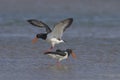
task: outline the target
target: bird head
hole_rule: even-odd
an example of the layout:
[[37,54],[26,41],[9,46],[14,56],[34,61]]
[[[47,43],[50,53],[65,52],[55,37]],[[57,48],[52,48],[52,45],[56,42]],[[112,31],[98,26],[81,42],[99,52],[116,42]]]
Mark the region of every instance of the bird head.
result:
[[36,43],[38,40],[40,38],[44,40],[46,39],[47,35],[46,33],[40,33],[36,35],[36,36],[32,41],[32,43]]
[[65,50],[69,53],[67,54],[72,54],[70,55],[74,58],[76,58],[76,54],[71,50],[73,49],[67,49]]

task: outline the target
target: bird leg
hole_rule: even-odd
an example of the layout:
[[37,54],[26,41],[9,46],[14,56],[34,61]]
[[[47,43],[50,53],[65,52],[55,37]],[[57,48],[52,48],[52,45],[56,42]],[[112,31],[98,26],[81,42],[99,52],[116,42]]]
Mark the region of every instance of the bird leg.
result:
[[67,58],[66,61],[69,61],[69,58]]
[[58,60],[56,63],[57,67],[61,67],[61,64]]
[[48,50],[44,51],[46,52],[50,52],[54,47],[51,46]]

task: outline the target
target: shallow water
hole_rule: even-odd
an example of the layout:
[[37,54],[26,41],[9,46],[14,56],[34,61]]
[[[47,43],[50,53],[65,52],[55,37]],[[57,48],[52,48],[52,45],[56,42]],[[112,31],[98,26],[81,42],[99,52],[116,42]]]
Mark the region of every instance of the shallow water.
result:
[[[104,79],[102,80],[116,79],[116,80],[120,78],[119,76],[120,72],[119,70],[120,66],[120,62],[119,64],[120,59],[119,56],[120,56],[119,51],[120,53],[119,46],[119,41],[120,39],[112,39],[88,38],[77,38],[76,40],[70,39],[69,40],[69,45],[65,46],[65,47],[61,45],[60,46],[59,48],[67,47],[68,48],[73,48],[73,49],[77,56],[77,59],[72,59],[70,56],[69,60],[66,61],[66,60],[61,63],[63,65],[60,67],[58,67],[55,65],[56,61],[50,58],[48,58],[48,56],[43,55],[43,51],[48,48],[48,45],[40,42],[42,42],[43,41],[39,41],[38,44],[31,44],[31,38],[27,38],[19,37],[6,38],[2,37],[0,45],[1,45],[0,48],[0,78],[4,80],[11,80],[15,79],[20,80],[31,80],[36,79],[34,80],[41,79],[45,79],[45,80],[49,79],[53,79],[58,80],[62,78],[64,80],[68,79],[71,80],[75,79],[77,80],[81,79],[90,80],[94,80],[98,79],[99,80]],[[44,45],[44,49],[43,47]]]
[[[0,79],[3,80],[49,80],[87,80],[120,80],[120,62],[119,64],[120,58],[120,34],[120,22],[119,24],[120,18],[119,1],[117,0],[112,1],[112,0],[107,1],[101,0],[102,1],[95,0],[97,1],[91,0],[92,1],[84,0],[78,0],[66,2],[69,0],[63,1],[59,1],[51,0],[51,2],[47,0],[42,0],[40,1],[34,0],[25,1],[11,0],[11,2],[7,2],[7,0],[3,0],[5,1],[0,1],[0,9],[1,13],[0,14]],[[73,17],[74,21],[70,28],[66,30],[64,34],[63,39],[68,42],[58,45],[57,44],[55,49],[59,48],[61,49],[72,48],[77,55],[77,59],[73,59],[70,56],[69,60],[65,60],[61,62],[61,67],[58,67],[55,65],[56,61],[52,59],[47,56],[43,55],[43,52],[51,46],[44,41],[40,39],[36,44],[32,44],[31,41],[37,33],[45,31],[29,24],[26,20],[31,18],[35,18],[41,20],[45,22],[49,25],[52,26],[59,21],[68,17]]]

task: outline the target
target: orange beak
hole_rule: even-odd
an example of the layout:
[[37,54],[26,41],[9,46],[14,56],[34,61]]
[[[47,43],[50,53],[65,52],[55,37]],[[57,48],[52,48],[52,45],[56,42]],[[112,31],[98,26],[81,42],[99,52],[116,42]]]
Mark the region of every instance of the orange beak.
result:
[[72,54],[71,54],[74,59],[76,58],[76,55],[73,51]]
[[38,38],[36,36],[32,41],[32,43],[36,43],[38,40]]

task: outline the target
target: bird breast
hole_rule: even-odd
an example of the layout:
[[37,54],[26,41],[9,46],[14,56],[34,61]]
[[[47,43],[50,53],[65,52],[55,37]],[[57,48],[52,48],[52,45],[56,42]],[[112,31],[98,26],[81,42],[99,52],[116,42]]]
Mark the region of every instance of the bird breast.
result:
[[64,42],[63,40],[59,40],[56,38],[50,38],[52,39],[47,39],[47,41],[51,43],[58,44]]

